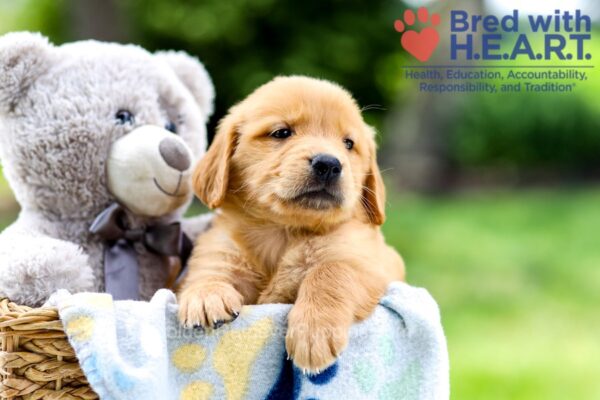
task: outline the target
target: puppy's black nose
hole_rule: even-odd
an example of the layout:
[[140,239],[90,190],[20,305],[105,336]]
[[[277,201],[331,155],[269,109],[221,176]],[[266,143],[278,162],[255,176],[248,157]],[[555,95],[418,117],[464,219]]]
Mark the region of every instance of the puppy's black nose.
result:
[[177,170],[182,172],[186,170],[190,167],[191,161],[187,149],[178,141],[170,137],[168,137],[161,140],[159,144],[159,151],[162,157],[169,166]]
[[331,183],[336,182],[339,178],[341,174],[342,170],[342,166],[339,160],[332,156],[325,154],[317,154],[311,161],[312,170],[314,175],[322,182],[327,183]]

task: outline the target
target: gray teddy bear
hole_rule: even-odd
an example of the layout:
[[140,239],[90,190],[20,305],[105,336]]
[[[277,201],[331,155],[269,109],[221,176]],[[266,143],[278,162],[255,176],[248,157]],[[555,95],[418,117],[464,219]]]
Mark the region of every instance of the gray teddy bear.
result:
[[165,232],[180,227],[192,241],[208,226],[210,215],[183,220],[182,216],[192,199],[191,174],[195,161],[204,153],[206,146],[206,122],[212,111],[214,90],[209,76],[199,61],[182,52],[161,52],[152,54],[137,46],[84,41],[55,47],[39,34],[20,32],[0,36],[0,157],[6,177],[22,209],[17,221],[0,234],[0,296],[27,305],[41,305],[56,289],[63,288],[73,291],[104,291],[109,283],[105,271],[110,260],[118,270],[110,284],[131,284],[126,275],[119,275],[134,251],[139,299],[148,299],[171,278],[179,258],[163,248],[180,244],[172,234],[167,241]]

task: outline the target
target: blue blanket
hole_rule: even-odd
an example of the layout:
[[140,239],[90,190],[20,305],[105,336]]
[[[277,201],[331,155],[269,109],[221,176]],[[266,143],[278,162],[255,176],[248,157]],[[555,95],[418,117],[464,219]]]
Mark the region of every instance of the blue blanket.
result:
[[291,305],[244,306],[239,319],[216,330],[205,332],[180,328],[177,318],[177,303],[172,291],[160,290],[150,302],[113,301],[110,295],[86,293],[72,295],[64,291],[56,293],[50,301],[58,309],[70,342],[74,348],[89,382],[102,399],[225,399],[229,400],[250,399],[352,400],[449,399],[449,376],[447,350],[437,305],[426,290],[411,287],[403,283],[393,283],[371,317],[353,326],[350,333],[350,344],[335,364],[318,375],[303,375],[286,356],[284,342],[287,314]]

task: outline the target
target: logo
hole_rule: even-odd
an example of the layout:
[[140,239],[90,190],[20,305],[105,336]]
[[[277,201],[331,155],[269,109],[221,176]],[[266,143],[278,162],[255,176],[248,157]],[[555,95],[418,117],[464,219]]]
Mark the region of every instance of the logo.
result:
[[[592,54],[586,49],[591,41],[592,25],[590,16],[583,13],[578,9],[573,12],[568,10],[555,10],[554,14],[520,15],[517,8],[508,15],[472,15],[464,10],[451,10],[448,18],[450,60],[530,60],[534,61],[565,60],[591,60]],[[440,43],[439,23],[441,19],[438,13],[431,14],[427,8],[421,6],[416,13],[409,9],[404,11],[403,18],[394,21],[394,29],[401,34],[400,42],[403,48],[420,62],[428,61]],[[422,26],[422,30],[414,29],[417,23]]]
[[[578,9],[574,12],[558,10],[549,15],[520,15],[518,9],[504,16],[488,15],[471,15],[465,10],[451,10],[450,15],[450,60],[464,59],[469,60],[540,60],[544,61],[555,60],[591,60],[592,54],[585,51],[586,46],[591,40],[591,18]],[[479,41],[474,40],[475,35],[479,36]]]
[[[405,51],[422,63],[429,61],[440,44],[447,46],[442,53],[447,55],[446,61],[439,57],[437,65],[403,65],[405,79],[417,81],[420,92],[451,93],[459,92],[506,93],[531,92],[536,93],[549,92],[570,93],[589,79],[595,66],[589,62],[592,58],[592,18],[580,9],[570,10],[557,9],[548,14],[525,14],[516,9],[504,14],[476,14],[465,10],[453,9],[441,17],[422,6],[417,11],[405,10],[401,19],[394,21],[394,29],[401,34],[400,42]],[[440,24],[442,17],[444,21],[443,28]],[[440,37],[447,39],[440,43]]]
[[[430,16],[426,7],[420,7],[417,11],[416,19],[413,10],[406,10],[403,16],[403,20],[395,20],[394,27],[397,32],[401,33],[401,44],[404,49],[418,60],[422,62],[429,60],[439,43],[439,33],[434,27],[438,26],[440,22],[440,15],[435,13]],[[417,19],[420,24],[426,25],[420,32],[412,29]]]

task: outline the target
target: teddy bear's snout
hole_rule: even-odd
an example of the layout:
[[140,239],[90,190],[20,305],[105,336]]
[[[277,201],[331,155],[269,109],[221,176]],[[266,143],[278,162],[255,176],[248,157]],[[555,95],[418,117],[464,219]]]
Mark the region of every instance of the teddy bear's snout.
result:
[[169,166],[181,172],[187,170],[190,166],[191,162],[189,152],[185,146],[179,141],[170,137],[168,137],[161,140],[159,146],[160,155]]
[[191,198],[191,168],[194,161],[194,154],[182,137],[176,135],[157,125],[145,125],[134,129],[121,137],[112,144],[106,163],[107,182],[109,191],[116,199],[120,203],[137,215],[150,216],[161,216],[171,212],[182,205]]

